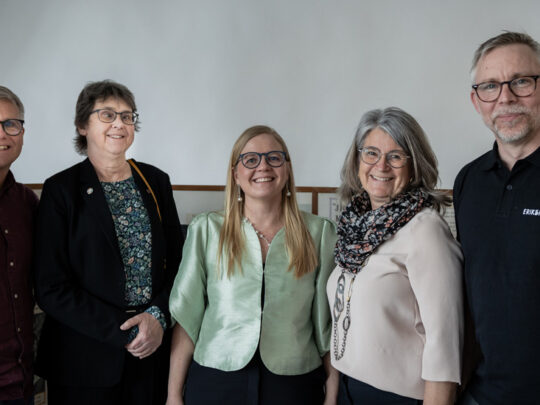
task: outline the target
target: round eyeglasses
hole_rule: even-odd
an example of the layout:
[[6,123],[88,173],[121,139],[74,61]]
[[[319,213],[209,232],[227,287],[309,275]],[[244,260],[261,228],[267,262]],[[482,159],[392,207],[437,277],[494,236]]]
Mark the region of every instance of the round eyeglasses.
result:
[[385,154],[382,153],[378,148],[372,147],[367,147],[358,149],[361,155],[361,158],[363,162],[369,165],[375,165],[381,158],[384,155],[387,163],[393,168],[397,168],[396,169],[404,167],[407,163],[407,160],[411,157],[400,151],[391,151]]
[[0,123],[5,133],[10,136],[18,136],[23,131],[24,127],[23,128],[24,120],[16,119],[6,119],[8,120],[0,121]]
[[510,91],[517,97],[526,97],[532,95],[536,89],[537,84],[537,80],[540,76],[540,75],[534,75],[532,76],[522,76],[509,81],[498,82],[494,81],[490,81],[472,85],[472,87],[475,91],[479,99],[484,102],[493,102],[498,99],[502,91],[504,84],[508,85]]
[[250,152],[245,153],[240,155],[236,163],[242,162],[243,166],[249,169],[253,169],[257,168],[260,164],[264,155],[267,164],[272,167],[276,168],[281,166],[288,160],[285,152],[281,151],[271,151],[266,153]]
[[126,111],[122,112],[117,112],[110,109],[95,109],[90,114],[97,113],[98,119],[102,122],[107,123],[111,123],[115,121],[118,114],[120,116],[121,120],[124,124],[129,125],[133,125],[137,122],[139,115],[138,113]]

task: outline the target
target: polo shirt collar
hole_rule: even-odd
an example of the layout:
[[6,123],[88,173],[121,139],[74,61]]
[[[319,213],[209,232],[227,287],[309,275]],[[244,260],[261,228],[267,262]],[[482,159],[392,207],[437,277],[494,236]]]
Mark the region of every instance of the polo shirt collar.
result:
[[501,167],[502,166],[502,162],[499,156],[498,151],[498,147],[497,142],[494,142],[494,144],[492,150],[486,154],[485,158],[482,163],[481,165],[481,169],[487,171],[492,169]]
[[[496,168],[499,168],[503,166],[503,163],[499,155],[497,142],[494,142],[493,149],[487,153],[485,158],[480,168],[486,171]],[[540,167],[540,146],[533,153],[520,160],[525,160],[538,167]]]
[[532,153],[522,160],[526,160],[534,165],[538,167],[540,167],[540,147],[539,147]]

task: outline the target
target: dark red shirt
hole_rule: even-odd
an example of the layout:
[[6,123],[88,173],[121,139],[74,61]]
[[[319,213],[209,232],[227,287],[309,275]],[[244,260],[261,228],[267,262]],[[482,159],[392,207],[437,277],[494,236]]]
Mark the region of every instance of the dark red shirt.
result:
[[27,398],[33,394],[33,377],[32,372],[33,350],[33,302],[30,272],[31,264],[33,220],[38,201],[37,197],[32,191],[21,184],[16,182],[12,173],[9,172],[0,191],[0,400]]

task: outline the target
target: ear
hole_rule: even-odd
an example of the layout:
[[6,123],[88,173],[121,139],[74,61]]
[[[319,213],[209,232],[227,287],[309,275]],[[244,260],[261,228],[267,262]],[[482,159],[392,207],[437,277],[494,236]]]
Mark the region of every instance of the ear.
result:
[[235,185],[239,184],[238,183],[238,177],[236,167],[231,168],[232,171],[232,175],[235,182]]
[[78,127],[77,130],[79,134],[79,135],[84,136],[88,135],[87,134],[87,130],[84,128],[82,128]]
[[477,96],[475,91],[473,90],[471,90],[470,94],[470,98],[473,105],[477,113],[481,114],[481,112],[479,106],[480,101]]

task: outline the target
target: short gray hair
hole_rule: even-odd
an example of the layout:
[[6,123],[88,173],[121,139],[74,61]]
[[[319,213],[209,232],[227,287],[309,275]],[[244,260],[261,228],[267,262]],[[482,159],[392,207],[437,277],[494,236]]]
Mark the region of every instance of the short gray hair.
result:
[[360,161],[360,153],[358,149],[362,148],[367,137],[372,130],[379,128],[385,132],[412,158],[413,176],[408,186],[409,189],[419,189],[425,192],[433,198],[435,209],[440,210],[450,204],[451,198],[444,192],[435,190],[438,180],[437,159],[421,126],[411,115],[397,107],[389,107],[384,109],[377,109],[366,112],[362,117],[347,155],[341,171],[341,184],[338,192],[343,204],[347,204],[355,195],[360,194],[363,190],[358,174]]
[[6,100],[10,102],[15,106],[17,107],[19,114],[19,119],[23,119],[24,121],[24,113],[25,113],[23,104],[17,95],[11,91],[11,90],[4,86],[0,86],[0,100]]
[[489,39],[481,44],[475,52],[473,58],[471,69],[471,77],[474,82],[475,78],[476,68],[480,59],[485,55],[495,49],[504,46],[519,44],[522,44],[527,46],[533,50],[540,62],[540,44],[529,35],[525,33],[514,32],[508,31],[504,31],[503,33]]

